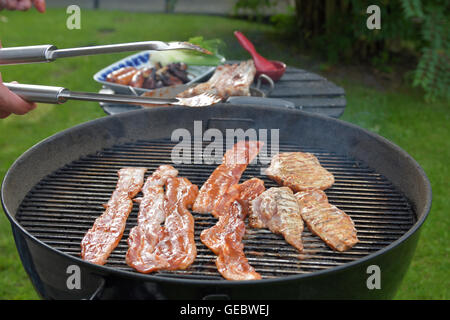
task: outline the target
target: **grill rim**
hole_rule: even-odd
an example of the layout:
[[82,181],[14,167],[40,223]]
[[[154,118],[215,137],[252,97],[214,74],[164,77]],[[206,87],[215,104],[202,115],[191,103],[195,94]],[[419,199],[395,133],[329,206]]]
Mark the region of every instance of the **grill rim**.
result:
[[[284,276],[275,278],[263,279],[256,281],[232,281],[224,279],[219,280],[176,278],[137,273],[93,264],[58,250],[33,236],[17,221],[16,216],[12,214],[5,203],[6,193],[6,187],[17,167],[37,150],[56,139],[89,127],[93,125],[100,125],[111,118],[119,118],[141,113],[156,113],[173,110],[172,112],[185,109],[184,107],[158,108],[137,110],[89,121],[57,133],[37,143],[22,154],[10,167],[3,178],[1,189],[1,200],[3,209],[13,228],[17,228],[25,237],[58,255],[96,272],[101,279],[103,274],[111,274],[134,280],[148,281],[162,283],[217,286],[238,287],[250,285],[262,285],[287,282],[295,280],[318,278],[325,275],[334,273],[363,264],[394,249],[414,235],[423,224],[428,216],[431,209],[432,199],[432,191],[430,182],[423,168],[404,150],[392,142],[381,136],[358,126],[338,119],[333,119],[323,115],[314,114],[298,110],[283,110],[283,113],[300,115],[310,117],[329,122],[336,122],[341,126],[360,131],[377,142],[386,146],[393,152],[397,153],[413,165],[422,179],[425,187],[424,206],[419,212],[413,203],[412,209],[416,217],[416,222],[399,238],[383,248],[363,257],[347,263],[320,271],[315,271],[310,273]],[[280,112],[278,107],[252,107],[237,105],[231,106],[226,104],[225,108],[244,108],[265,111],[270,110]],[[211,108],[221,108],[220,104]],[[282,141],[287,143],[290,141]]]

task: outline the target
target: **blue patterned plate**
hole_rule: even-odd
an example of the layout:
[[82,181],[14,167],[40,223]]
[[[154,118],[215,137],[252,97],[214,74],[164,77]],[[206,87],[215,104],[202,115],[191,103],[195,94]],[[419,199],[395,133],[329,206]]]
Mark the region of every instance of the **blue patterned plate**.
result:
[[[134,88],[130,90],[129,86],[117,84],[106,81],[106,78],[108,74],[120,68],[130,66],[138,68],[150,66],[150,67],[154,66],[150,60],[151,51],[144,51],[136,54],[131,55],[108,66],[99,71],[93,76],[94,80],[100,83],[105,87],[113,89],[115,93],[124,94],[134,94],[132,90],[136,91],[139,94],[146,92],[154,91],[152,89],[138,88]],[[190,80],[187,85],[199,82],[206,79],[215,71],[216,67],[214,66],[199,66],[195,65],[189,66],[188,64],[188,77]]]

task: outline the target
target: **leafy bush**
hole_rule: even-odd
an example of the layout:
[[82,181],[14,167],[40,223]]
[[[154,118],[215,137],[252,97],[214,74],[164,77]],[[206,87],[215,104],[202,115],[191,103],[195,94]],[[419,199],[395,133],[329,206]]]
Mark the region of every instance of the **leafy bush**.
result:
[[[387,63],[395,63],[404,52],[413,52],[417,57],[418,63],[413,73],[412,86],[422,87],[425,92],[425,99],[430,101],[440,97],[449,98],[450,75],[449,48],[450,41],[449,36],[450,1],[446,0],[316,0],[295,0],[295,7],[289,12],[283,15],[273,15],[272,21],[283,35],[296,38],[300,46],[324,53],[329,62],[334,63],[341,61],[352,61],[356,59],[370,63],[381,69],[388,70]],[[240,11],[244,8],[260,14],[262,8],[269,8],[275,5],[277,0],[237,0],[235,9]],[[381,12],[381,30],[371,30],[366,27],[366,21],[370,15],[366,12],[369,5],[378,5]]]
[[450,4],[447,0],[440,1],[402,0],[401,2],[404,10],[405,18],[418,24],[421,26],[420,31],[422,43],[421,48],[422,55],[421,56],[414,74],[413,85],[422,87],[426,91],[425,99],[434,101],[437,97],[442,96],[449,100],[450,94],[450,58],[449,54],[450,42],[449,32],[450,28],[449,21],[449,14]]

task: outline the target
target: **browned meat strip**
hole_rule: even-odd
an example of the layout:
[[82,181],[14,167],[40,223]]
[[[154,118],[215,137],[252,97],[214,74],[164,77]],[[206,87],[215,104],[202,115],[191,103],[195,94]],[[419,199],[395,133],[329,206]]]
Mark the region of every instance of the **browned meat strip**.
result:
[[254,178],[244,182],[240,185],[235,185],[229,188],[227,192],[216,207],[214,211],[218,211],[214,216],[219,216],[219,220],[216,225],[211,228],[203,230],[200,237],[203,243],[207,246],[218,256],[216,260],[216,266],[223,277],[229,280],[249,280],[260,279],[261,277],[249,263],[244,253],[242,239],[245,233],[245,225],[244,220],[248,212],[248,203],[254,199],[265,190],[264,183],[261,179]]
[[101,265],[105,264],[110,254],[118,244],[123,234],[128,216],[133,207],[133,203],[131,199],[137,195],[141,189],[144,181],[144,175],[147,169],[143,168],[123,168],[118,171],[119,179],[116,188],[107,204],[104,206],[106,210],[103,214],[96,219],[92,228],[88,230],[81,243],[81,258],[95,264]]
[[[242,209],[243,216],[240,217],[245,220],[250,211],[250,206],[252,201],[265,191],[264,183],[261,179],[255,178],[251,178],[251,179],[244,181],[242,184],[238,185],[239,191],[239,198],[238,200],[241,205],[243,210]],[[221,209],[217,208],[215,211],[219,211]]]
[[221,165],[216,168],[208,179],[201,188],[198,196],[194,204],[193,209],[195,212],[204,213],[214,213],[213,211],[216,205],[227,191],[229,187],[238,183],[242,174],[245,170],[250,162],[255,158],[262,147],[264,143],[257,141],[239,141],[234,145],[232,149],[226,151]]
[[162,165],[148,177],[142,189],[143,197],[136,200],[140,203],[137,221],[137,226],[131,229],[128,241],[129,248],[126,255],[127,264],[140,272],[144,272],[149,269],[148,265],[150,260],[152,267],[155,262],[147,256],[153,253],[156,245],[161,239],[163,229],[161,225],[166,220],[164,186],[169,178],[177,176],[178,171],[171,166],[167,165]]
[[304,224],[299,211],[299,207],[296,199],[291,189],[287,187],[274,187],[267,190],[251,202],[251,209],[249,219],[250,226],[256,228],[269,228],[273,233],[282,234],[287,242],[300,251],[303,251],[302,235]]
[[170,263],[168,270],[181,269],[185,269],[194,262],[197,252],[194,237],[194,219],[188,208],[191,208],[198,194],[198,187],[185,178],[178,177],[174,178],[169,178],[167,182],[166,193],[167,201],[165,206],[167,215],[164,225],[166,236],[163,240],[159,242],[154,252],[164,258]]
[[301,215],[311,232],[318,236],[329,246],[333,249],[339,251],[345,251],[351,248],[358,242],[357,233],[353,221],[345,212],[330,204],[325,193],[320,190],[310,190],[294,194],[299,204]]
[[281,185],[289,187],[296,192],[299,191],[314,189],[319,189],[323,190],[332,186],[334,182],[334,177],[331,173],[321,166],[317,158],[312,153],[294,152],[287,152],[278,154],[272,158],[271,165],[266,170],[266,175]]
[[[147,180],[144,190],[144,197],[141,201],[137,227],[133,228],[128,239],[129,247],[126,258],[127,263],[138,271],[144,273],[149,273],[158,270],[166,270],[185,269],[193,262],[196,256],[196,247],[194,239],[194,220],[188,209],[193,203],[198,193],[198,187],[194,185],[186,178],[176,177],[177,171],[169,166],[162,166]],[[164,183],[166,187],[166,195],[163,189]]]

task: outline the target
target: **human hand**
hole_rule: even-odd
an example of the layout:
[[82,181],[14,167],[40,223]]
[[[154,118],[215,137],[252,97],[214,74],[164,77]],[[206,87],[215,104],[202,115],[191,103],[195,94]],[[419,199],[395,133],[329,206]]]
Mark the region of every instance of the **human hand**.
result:
[[[28,102],[24,100],[9,90],[3,83],[1,73],[0,74],[0,119],[8,117],[11,113],[22,115],[36,108],[36,104],[34,103]],[[2,46],[0,42],[0,49]]]
[[45,0],[0,0],[0,12],[2,9],[26,11],[31,8],[33,4],[37,10],[42,13],[45,12],[46,6]]
[[[12,114],[23,115],[36,108],[36,104],[31,102],[26,101],[21,98],[11,91],[3,84],[1,74],[0,75],[0,119],[5,118]],[[17,83],[16,81],[12,83]]]

